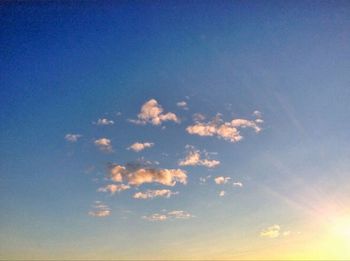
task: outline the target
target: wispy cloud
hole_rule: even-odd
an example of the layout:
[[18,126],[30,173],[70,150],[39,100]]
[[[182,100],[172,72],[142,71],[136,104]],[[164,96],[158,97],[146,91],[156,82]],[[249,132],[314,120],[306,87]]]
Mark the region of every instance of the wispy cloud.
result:
[[232,142],[232,143],[237,142],[243,139],[240,130],[246,128],[251,128],[257,133],[261,131],[261,128],[256,121],[252,120],[240,119],[234,119],[228,122],[224,122],[221,118],[221,114],[217,114],[212,120],[208,122],[204,122],[200,120],[195,121],[195,124],[189,126],[185,129],[189,134],[203,136],[216,136],[225,140]]
[[99,201],[95,201],[94,205],[92,206],[92,210],[87,213],[91,216],[96,217],[106,217],[110,215],[111,214],[111,210],[108,206],[103,203]]
[[136,120],[128,120],[131,122],[137,124],[145,124],[149,123],[153,125],[161,125],[162,122],[167,121],[172,121],[177,123],[181,122],[175,114],[171,112],[165,113],[162,112],[164,111],[162,107],[155,99],[152,99],[143,104],[141,108],[141,112],[138,115]]
[[261,237],[272,238],[276,238],[280,236],[280,231],[281,229],[279,225],[275,224],[276,225],[273,225],[261,231],[260,234]]
[[235,187],[243,187],[243,183],[239,182],[234,182],[231,184]]
[[129,189],[130,187],[129,185],[121,184],[110,184],[100,188],[99,187],[98,192],[108,192],[112,194],[116,194],[114,193],[119,192]]
[[96,140],[95,139],[94,143],[101,151],[108,152],[112,152],[113,150],[111,140],[107,138],[101,138]]
[[154,143],[149,142],[139,143],[141,142],[137,142],[133,143],[130,147],[129,145],[128,150],[132,150],[136,152],[139,152],[147,148],[150,148],[154,146]]
[[142,218],[149,221],[163,221],[173,219],[186,219],[193,218],[194,216],[187,212],[182,210],[173,210],[175,211],[170,211],[166,213],[155,213],[149,216],[143,216]]
[[179,103],[178,101],[176,105],[181,108],[185,110],[188,110],[188,106],[186,101],[180,101]]
[[65,136],[65,140],[69,142],[73,142],[72,143],[79,141],[77,140],[83,136],[79,134],[66,134]]
[[139,186],[145,183],[157,183],[168,186],[174,186],[178,182],[183,184],[187,184],[187,176],[186,171],[179,169],[161,169],[149,168],[146,166],[128,165],[124,166],[115,164],[111,164],[109,168],[109,175],[110,179],[116,182],[125,182],[129,185],[135,186]]
[[173,192],[170,190],[166,189],[163,189],[159,190],[148,190],[144,192],[138,192],[134,194],[133,198],[138,199],[151,199],[157,197],[162,197],[169,198],[173,195],[175,195],[179,193],[177,192]]
[[102,118],[98,119],[96,123],[93,124],[100,125],[113,125],[114,123],[114,121],[112,120],[110,120],[106,118]]
[[180,166],[204,166],[209,168],[213,168],[219,165],[221,161],[208,159],[208,155],[205,155],[205,158],[202,158],[202,154],[204,154],[198,150],[194,147],[190,145],[186,145],[187,153],[185,159],[181,160],[179,163]]
[[231,178],[230,177],[218,176],[220,177],[216,177],[214,180],[215,183],[220,185],[225,184],[227,184]]

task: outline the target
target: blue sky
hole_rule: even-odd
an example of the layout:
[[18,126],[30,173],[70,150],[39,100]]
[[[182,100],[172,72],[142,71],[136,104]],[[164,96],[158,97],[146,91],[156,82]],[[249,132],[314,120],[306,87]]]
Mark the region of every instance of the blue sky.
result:
[[[48,2],[1,3],[0,112],[1,130],[0,163],[0,228],[0,259],[65,259],[196,259],[343,258],[347,246],[333,230],[350,230],[349,185],[350,46],[350,7],[348,1],[267,1],[133,2],[88,2],[64,3]],[[179,181],[173,186],[157,182],[133,184],[131,170],[126,169],[121,183],[111,179],[111,164],[125,167],[141,163],[141,169],[152,169],[151,176],[162,171],[179,169],[187,174],[186,185]],[[142,121],[141,107],[151,101],[157,101],[150,107],[164,110],[160,115],[168,115],[157,125],[152,123],[153,116]],[[178,194],[144,199],[134,199],[135,192],[170,190]],[[244,138],[234,142],[217,131],[225,122]],[[120,185],[120,183],[130,187],[114,194],[100,191],[109,184]],[[150,147],[138,152],[126,149],[136,142],[151,142]],[[214,126],[214,132],[189,131],[190,126]],[[199,153],[201,157],[190,164],[180,164],[188,157]],[[112,148],[109,152],[106,146],[96,144],[101,138],[109,139]],[[67,134],[78,134],[77,141],[64,139]],[[105,119],[113,124],[97,124],[98,119]],[[202,114],[206,119],[194,120],[194,115]],[[233,127],[233,119],[245,120]],[[95,216],[101,210],[106,210],[104,217]],[[221,123],[211,122],[219,114]],[[221,185],[217,177],[228,178]],[[220,162],[215,166],[208,166],[215,161]]]

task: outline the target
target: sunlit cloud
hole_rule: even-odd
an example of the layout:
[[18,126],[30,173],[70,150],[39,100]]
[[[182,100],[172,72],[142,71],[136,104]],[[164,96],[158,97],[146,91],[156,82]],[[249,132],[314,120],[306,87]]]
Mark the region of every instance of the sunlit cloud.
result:
[[193,215],[185,211],[181,210],[174,210],[166,213],[155,213],[149,216],[143,216],[142,218],[149,221],[163,221],[173,219],[189,219],[194,217]]
[[243,187],[243,183],[239,182],[234,182],[231,184],[235,187]]
[[178,192],[173,192],[170,190],[166,189],[162,189],[160,190],[148,190],[144,192],[138,192],[134,194],[133,198],[138,199],[150,199],[158,197],[170,198],[173,194],[174,195],[178,194]]
[[281,230],[280,226],[275,224],[276,225],[273,225],[261,231],[260,234],[261,237],[272,238],[276,238],[280,236],[280,230]]
[[107,138],[101,138],[96,140],[95,139],[94,143],[101,151],[108,152],[112,152],[113,150],[111,140]]
[[132,150],[136,152],[139,152],[147,148],[150,148],[154,146],[154,143],[149,142],[139,143],[141,142],[137,142],[133,143],[130,147],[129,145],[128,150]]
[[164,111],[162,107],[155,99],[151,99],[142,105],[141,110],[141,111],[138,115],[136,120],[128,120],[131,122],[137,124],[145,124],[149,123],[153,125],[160,125],[165,121],[172,121],[177,123],[181,122],[175,114],[171,112],[165,113],[162,112]]
[[77,140],[83,136],[79,134],[66,134],[65,136],[65,140],[69,142],[73,142],[72,143],[79,141]]
[[213,168],[219,165],[220,163],[220,161],[216,160],[207,159],[208,155],[204,155],[207,157],[203,158],[202,157],[202,153],[194,147],[190,145],[186,145],[187,153],[185,159],[181,160],[179,163],[180,166],[204,166],[209,168]]
[[241,129],[247,128],[251,128],[257,133],[261,131],[261,127],[254,120],[238,119],[234,119],[229,122],[224,122],[221,118],[221,114],[217,114],[215,118],[208,122],[204,122],[200,120],[195,121],[195,124],[189,126],[185,129],[189,134],[203,136],[215,136],[222,139],[232,142],[232,143],[237,142],[243,139],[243,137],[241,133]]
[[225,196],[226,192],[222,190],[222,191],[219,192],[219,196],[221,197]]
[[99,201],[95,201],[94,205],[92,206],[92,210],[87,213],[91,216],[96,217],[106,217],[110,215],[111,214],[111,210],[108,206],[103,203]]
[[119,192],[129,189],[130,187],[129,185],[121,184],[110,184],[100,188],[99,187],[98,192],[108,192],[112,194],[116,194],[114,193]]
[[146,166],[137,166],[131,165],[124,166],[115,164],[111,164],[109,168],[109,175],[110,179],[116,182],[125,182],[129,185],[135,186],[139,186],[145,183],[157,183],[168,186],[175,186],[177,182],[184,184],[188,183],[187,182],[187,176],[186,171],[179,169],[160,169],[150,168]]
[[100,120],[99,118],[95,124],[98,125],[113,125],[114,123],[114,121],[112,120],[110,120],[106,118],[100,118]]
[[220,177],[216,177],[214,180],[215,183],[219,185],[227,184],[231,178],[230,177],[218,176]]

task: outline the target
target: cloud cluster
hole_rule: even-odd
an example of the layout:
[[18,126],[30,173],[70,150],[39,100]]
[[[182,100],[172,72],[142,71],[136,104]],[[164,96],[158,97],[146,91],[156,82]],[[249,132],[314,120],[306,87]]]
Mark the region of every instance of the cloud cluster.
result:
[[108,152],[112,152],[113,150],[111,140],[107,138],[101,138],[96,140],[95,139],[94,143],[101,151]]
[[153,125],[161,125],[162,122],[167,121],[172,121],[177,123],[181,122],[175,114],[171,112],[165,113],[162,112],[164,111],[162,107],[155,99],[151,99],[142,105],[141,110],[137,117],[139,119],[133,120],[128,120],[131,122],[137,124],[145,124],[149,123]]
[[203,136],[216,136],[225,140],[232,142],[232,143],[237,142],[243,139],[240,130],[244,128],[251,128],[257,133],[261,131],[261,127],[259,127],[257,122],[253,120],[239,119],[234,119],[229,122],[224,122],[221,118],[221,114],[218,114],[214,119],[208,122],[204,122],[201,120],[195,120],[194,124],[187,127],[186,130],[189,134]]
[[136,142],[133,144],[127,149],[132,150],[136,152],[139,152],[147,148],[149,148],[155,145],[153,144],[155,143],[147,142],[142,143],[138,142]]
[[230,177],[218,176],[220,177],[216,177],[214,180],[215,183],[219,185],[226,184],[228,183],[231,178]]
[[108,192],[112,194],[116,194],[114,193],[119,192],[129,189],[130,187],[129,185],[121,184],[110,184],[100,188],[99,187],[98,192]]
[[111,209],[106,205],[99,201],[95,201],[95,203],[92,208],[94,208],[88,213],[90,216],[97,217],[106,217],[110,215],[111,213]]
[[148,190],[144,192],[138,192],[134,194],[133,198],[138,199],[151,199],[157,197],[163,197],[168,198],[174,195],[178,194],[178,192],[173,192],[170,190],[166,189],[162,189],[160,190]]
[[187,184],[187,176],[186,172],[180,169],[158,169],[150,168],[142,166],[131,166],[129,165],[125,166],[113,164],[109,168],[109,175],[110,179],[116,182],[125,182],[129,185],[135,186],[139,186],[145,183],[157,183],[168,186],[174,186],[178,182],[183,184]]
[[200,151],[196,149],[193,146],[187,145],[186,144],[187,154],[186,158],[180,161],[179,164],[181,166],[204,166],[209,168],[213,168],[219,165],[220,163],[220,161],[216,160],[211,160],[207,158],[207,156],[206,154],[206,158],[203,159]]
[[149,216],[143,216],[142,218],[149,221],[163,221],[173,219],[188,219],[194,217],[194,216],[187,212],[182,210],[173,210],[175,211],[170,211],[166,213],[160,214],[161,213],[156,213]]
[[113,125],[114,123],[114,121],[113,120],[109,120],[106,118],[100,118],[96,123],[96,125]]
[[69,142],[77,142],[80,137],[81,139],[82,135],[78,134],[66,134],[65,136],[65,140]]

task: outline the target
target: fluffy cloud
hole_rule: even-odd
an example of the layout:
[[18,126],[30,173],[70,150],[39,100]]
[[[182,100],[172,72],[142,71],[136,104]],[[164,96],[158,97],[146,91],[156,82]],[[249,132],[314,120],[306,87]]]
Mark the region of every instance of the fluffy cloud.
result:
[[207,158],[202,159],[201,152],[193,147],[194,146],[187,145],[186,148],[188,150],[186,158],[180,161],[179,164],[181,166],[204,166],[209,168],[213,168],[219,165],[220,163],[220,161],[215,160],[211,160]]
[[106,205],[99,201],[95,201],[95,205],[94,203],[93,208],[88,214],[91,216],[98,217],[105,217],[110,215],[111,213],[111,209]]
[[162,112],[164,111],[162,107],[155,99],[152,99],[143,104],[141,108],[141,112],[137,115],[138,119],[136,120],[131,120],[129,121],[138,124],[145,124],[149,123],[155,125],[161,125],[162,122],[167,121],[173,121],[177,123],[181,122],[175,114],[171,112],[165,113]]
[[82,135],[78,134],[66,134],[65,136],[65,140],[71,142],[77,142],[80,137],[81,139]]
[[121,184],[110,184],[100,188],[99,187],[98,192],[110,192],[112,194],[116,194],[114,193],[119,192],[129,189],[130,187],[129,185]]
[[221,197],[225,196],[226,192],[222,190],[221,192],[220,190],[219,196]]
[[106,118],[100,118],[96,123],[96,125],[113,125],[114,123],[114,121],[113,120],[109,120]]
[[180,169],[158,169],[150,168],[143,166],[124,166],[113,164],[109,168],[109,176],[113,181],[118,182],[125,182],[129,185],[135,186],[139,186],[145,183],[159,183],[163,185],[170,186],[174,186],[178,182],[183,184],[187,184],[187,176],[186,172]]
[[225,122],[221,119],[221,115],[219,113],[214,119],[208,122],[204,122],[201,120],[195,120],[195,124],[189,126],[185,129],[189,134],[203,136],[216,136],[223,139],[234,143],[239,141],[243,139],[240,130],[246,128],[252,128],[257,133],[261,131],[261,129],[256,121],[252,120],[240,119],[234,119],[229,122]]
[[149,216],[144,216],[141,218],[145,219],[149,221],[164,221],[170,219],[188,219],[194,217],[194,216],[187,212],[182,210],[173,210],[175,211],[170,211],[166,213],[160,214],[161,213],[156,213]]
[[276,238],[280,236],[280,230],[281,230],[280,226],[275,224],[276,225],[273,225],[261,231],[260,234],[261,237],[274,238]]
[[178,194],[178,192],[172,192],[171,190],[165,189],[161,189],[163,190],[148,190],[145,192],[139,192],[135,193],[133,197],[136,199],[148,199],[158,197],[163,197],[168,198],[174,195]]
[[187,103],[186,101],[180,101],[179,103],[178,101],[176,105],[179,107],[185,109],[183,110],[188,110]]
[[230,177],[226,177],[221,176],[217,177],[214,179],[215,183],[220,185],[225,184],[227,184],[231,178]]
[[143,143],[142,143],[137,142],[133,144],[129,147],[127,148],[130,150],[134,150],[132,151],[138,152],[150,147],[154,146],[154,143],[147,142]]
[[102,138],[95,140],[94,143],[100,150],[107,152],[111,152],[113,151],[112,147],[111,140],[107,138]]

